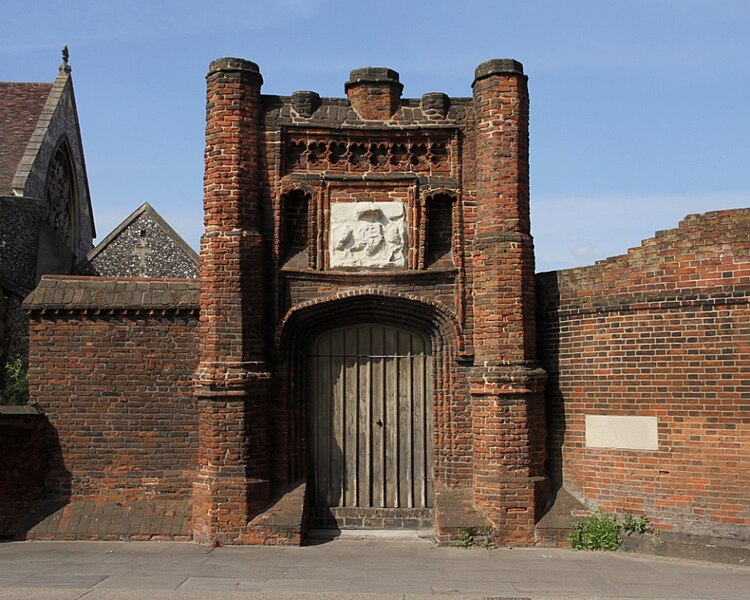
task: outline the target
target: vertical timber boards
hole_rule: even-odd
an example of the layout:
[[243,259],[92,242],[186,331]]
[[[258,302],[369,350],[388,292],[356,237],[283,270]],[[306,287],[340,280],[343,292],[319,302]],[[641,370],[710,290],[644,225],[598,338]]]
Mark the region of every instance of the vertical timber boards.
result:
[[318,336],[310,347],[308,355],[308,416],[311,446],[312,527],[364,528],[410,528],[431,526],[433,490],[432,473],[432,365],[428,340],[414,332],[376,324],[360,324],[330,330]]

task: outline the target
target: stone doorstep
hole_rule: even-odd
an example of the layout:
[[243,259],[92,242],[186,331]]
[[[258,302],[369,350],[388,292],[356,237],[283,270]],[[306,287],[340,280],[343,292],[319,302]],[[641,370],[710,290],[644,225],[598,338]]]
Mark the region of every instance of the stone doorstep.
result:
[[428,529],[314,529],[308,530],[306,538],[312,540],[321,541],[344,540],[355,540],[359,541],[376,540],[427,542],[432,543],[435,538],[435,533],[434,529]]
[[429,508],[384,508],[362,507],[332,507],[327,509],[311,510],[310,519],[310,527],[316,529],[353,530],[357,529],[366,530],[415,530],[433,528],[433,510]]

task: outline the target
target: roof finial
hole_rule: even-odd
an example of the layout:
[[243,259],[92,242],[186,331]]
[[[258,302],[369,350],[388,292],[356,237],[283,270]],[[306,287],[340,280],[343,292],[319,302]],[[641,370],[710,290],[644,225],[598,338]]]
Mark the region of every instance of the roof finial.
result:
[[69,64],[69,53],[67,45],[63,45],[62,50],[62,59],[63,61],[59,68],[60,72],[71,73],[71,68]]

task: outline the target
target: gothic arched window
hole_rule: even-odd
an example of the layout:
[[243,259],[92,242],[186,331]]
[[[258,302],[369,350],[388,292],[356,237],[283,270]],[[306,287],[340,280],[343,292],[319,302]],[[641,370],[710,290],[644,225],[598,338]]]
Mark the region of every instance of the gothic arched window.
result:
[[75,250],[77,239],[76,199],[74,177],[67,144],[64,140],[58,147],[51,162],[47,178],[46,195],[48,210],[48,220],[60,237],[71,249]]

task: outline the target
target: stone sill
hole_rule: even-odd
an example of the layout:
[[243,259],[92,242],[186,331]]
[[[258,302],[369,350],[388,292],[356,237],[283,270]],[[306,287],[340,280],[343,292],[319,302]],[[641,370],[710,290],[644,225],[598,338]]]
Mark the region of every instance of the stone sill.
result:
[[455,267],[439,267],[422,270],[388,270],[378,271],[370,270],[366,271],[354,270],[318,270],[284,266],[279,270],[282,274],[290,278],[309,280],[322,279],[320,280],[342,279],[354,282],[358,279],[374,279],[382,281],[398,281],[406,279],[449,278],[458,275],[459,269]]

